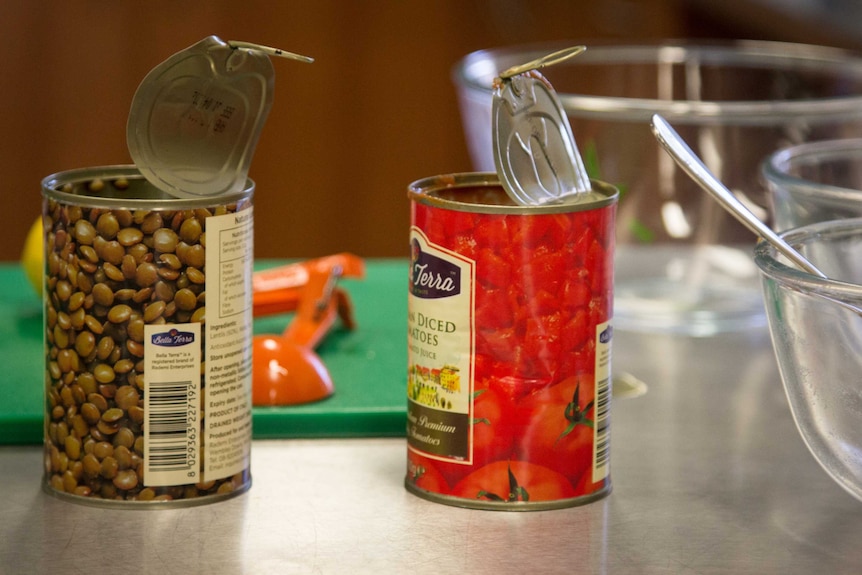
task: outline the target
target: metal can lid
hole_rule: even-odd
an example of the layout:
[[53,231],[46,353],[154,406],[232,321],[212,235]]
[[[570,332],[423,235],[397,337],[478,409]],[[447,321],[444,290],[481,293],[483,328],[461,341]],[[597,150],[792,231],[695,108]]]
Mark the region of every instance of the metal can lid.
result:
[[210,36],[175,54],[150,71],[140,84],[133,99],[127,125],[127,145],[132,158],[140,171],[150,183],[177,197],[217,196],[241,190],[246,184],[250,163],[273,99],[274,68],[266,52],[247,47],[232,45],[214,36]]
[[513,201],[521,205],[539,205],[551,203],[566,203],[577,201],[582,193],[591,189],[590,182],[578,151],[567,115],[551,84],[539,73],[537,69],[580,53],[585,47],[578,46],[508,70],[496,80],[492,108],[492,137],[495,165],[501,183]]

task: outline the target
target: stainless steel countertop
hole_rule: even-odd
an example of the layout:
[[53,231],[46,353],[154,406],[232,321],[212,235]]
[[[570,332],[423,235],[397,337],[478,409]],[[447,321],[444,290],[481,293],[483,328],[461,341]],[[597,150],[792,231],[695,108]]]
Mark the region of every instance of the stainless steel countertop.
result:
[[613,367],[634,373],[649,384],[647,394],[613,402],[612,493],[608,498],[582,507],[542,512],[514,513],[467,510],[432,503],[407,493],[402,485],[406,443],[401,439],[255,441],[252,452],[253,486],[248,493],[226,501],[198,507],[148,512],[93,508],[59,500],[40,491],[42,453],[38,447],[2,447],[0,455],[0,573],[244,573],[608,573],[668,574],[719,573],[862,573],[862,505],[832,482],[809,454],[795,428],[782,389],[766,332],[699,339],[616,332]]

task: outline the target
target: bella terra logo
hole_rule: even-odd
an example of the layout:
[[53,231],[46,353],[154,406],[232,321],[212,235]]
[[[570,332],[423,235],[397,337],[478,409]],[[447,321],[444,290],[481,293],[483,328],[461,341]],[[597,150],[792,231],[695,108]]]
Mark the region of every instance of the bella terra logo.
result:
[[174,328],[166,332],[157,333],[152,335],[151,340],[152,344],[164,347],[177,347],[186,345],[195,342],[195,334],[191,332],[186,332],[180,331]]
[[411,269],[410,288],[413,295],[420,298],[433,299],[454,296],[460,294],[461,276],[461,271],[458,266],[435,255],[422,251],[418,241],[414,240],[411,246]]

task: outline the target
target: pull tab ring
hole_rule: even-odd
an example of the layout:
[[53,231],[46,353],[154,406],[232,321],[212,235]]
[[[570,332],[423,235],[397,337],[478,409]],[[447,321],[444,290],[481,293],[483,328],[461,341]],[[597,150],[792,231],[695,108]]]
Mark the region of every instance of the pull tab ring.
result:
[[227,43],[232,49],[243,48],[264,52],[268,55],[282,57],[306,63],[310,63],[315,62],[313,58],[290,52],[278,48],[242,41],[228,41]]
[[586,46],[581,45],[563,49],[539,58],[524,64],[514,66],[509,68],[503,72],[499,76],[501,80],[506,80],[529,71],[536,70],[559,63],[580,54],[586,50]]

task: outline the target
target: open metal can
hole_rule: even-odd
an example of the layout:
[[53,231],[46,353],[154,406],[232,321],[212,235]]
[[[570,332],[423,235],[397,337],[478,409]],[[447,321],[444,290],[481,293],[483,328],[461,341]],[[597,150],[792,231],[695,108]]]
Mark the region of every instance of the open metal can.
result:
[[440,503],[479,509],[536,510],[574,506],[598,499],[610,493],[610,425],[614,223],[618,192],[613,186],[593,180],[593,190],[574,203],[536,206],[515,205],[492,173],[467,173],[433,177],[412,183],[407,191],[411,202],[411,261],[408,303],[408,460],[405,485],[412,493]]
[[250,485],[252,296],[254,183],[250,180],[242,191],[210,197],[174,198],[149,183],[134,166],[111,166],[66,171],[42,180],[45,259],[43,292],[45,356],[45,490],[68,500],[125,507],[192,505],[219,500],[245,491]]

